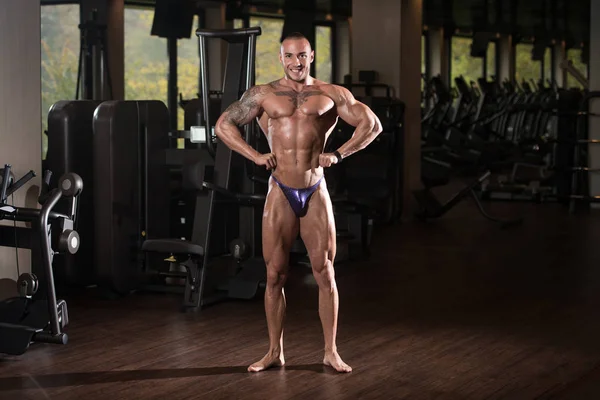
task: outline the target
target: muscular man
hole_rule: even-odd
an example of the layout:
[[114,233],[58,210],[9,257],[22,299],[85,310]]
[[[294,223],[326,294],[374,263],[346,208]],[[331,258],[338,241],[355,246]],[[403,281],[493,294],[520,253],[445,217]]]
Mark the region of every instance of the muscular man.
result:
[[[338,293],[335,280],[333,263],[336,252],[336,230],[330,197],[323,177],[325,169],[369,145],[382,130],[380,121],[369,108],[355,99],[347,89],[317,80],[309,75],[310,65],[315,57],[308,40],[301,34],[295,33],[287,36],[281,45],[279,57],[284,70],[284,77],[271,83],[252,87],[237,101],[227,108],[217,121],[215,132],[225,145],[257,164],[272,171],[263,215],[262,228],[263,255],[266,262],[267,278],[265,305],[270,345],[266,355],[247,369],[253,373],[270,367],[284,365],[283,338],[283,326],[286,304],[284,288],[288,272],[289,251],[299,232],[307,250],[315,279],[319,288],[319,313],[323,329],[325,346],[323,363],[340,372],[349,372],[353,370],[339,356],[336,344],[338,308]],[[260,154],[245,142],[238,127],[251,122],[256,117],[270,145],[271,153]],[[333,153],[323,153],[326,141],[339,117],[356,128],[352,138]]]

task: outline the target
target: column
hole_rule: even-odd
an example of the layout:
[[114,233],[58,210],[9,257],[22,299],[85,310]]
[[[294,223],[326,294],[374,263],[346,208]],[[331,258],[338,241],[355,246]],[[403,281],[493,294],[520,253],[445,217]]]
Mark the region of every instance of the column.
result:
[[107,35],[108,57],[108,65],[112,87],[112,100],[124,100],[124,34],[124,0],[109,0],[107,12]]
[[393,87],[398,98],[405,103],[404,148],[403,154],[398,154],[402,161],[403,176],[402,183],[403,216],[409,219],[414,210],[414,202],[412,192],[421,186],[420,178],[421,92],[421,60],[422,0],[380,0],[375,8],[371,0],[353,0],[352,39],[352,70],[353,80],[357,78],[359,70],[375,70],[379,72],[380,82],[387,83]]
[[335,44],[336,48],[335,52],[336,60],[336,83],[342,83],[345,75],[350,74],[351,72],[351,44],[350,21],[336,21],[336,29]]
[[566,77],[567,73],[560,65],[566,57],[566,46],[564,41],[559,41],[553,45],[553,62],[555,67],[554,70],[554,79],[558,87],[564,87],[567,81]]
[[499,48],[498,55],[500,61],[498,64],[499,69],[498,74],[498,78],[500,82],[504,81],[506,79],[510,81],[514,81],[515,71],[515,66],[513,45],[512,36],[510,35],[502,35],[499,40],[498,43]]
[[427,33],[429,45],[428,48],[428,57],[430,78],[437,75],[441,75],[442,81],[447,85],[449,85],[449,67],[448,69],[449,58],[447,46],[445,46],[444,33],[443,27],[438,29],[429,29]]

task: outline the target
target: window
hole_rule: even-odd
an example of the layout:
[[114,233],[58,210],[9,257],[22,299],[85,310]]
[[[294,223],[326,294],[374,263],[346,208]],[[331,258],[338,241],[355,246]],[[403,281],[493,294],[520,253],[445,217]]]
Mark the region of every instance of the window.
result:
[[428,93],[426,93],[427,85],[430,79],[427,75],[427,61],[428,57],[427,52],[428,51],[427,44],[427,36],[426,38],[427,33],[422,33],[421,38],[421,108],[427,108]]
[[455,78],[456,78],[462,75],[468,86],[471,81],[477,82],[477,79],[481,77],[483,69],[482,58],[470,57],[472,38],[456,37],[452,37],[451,46],[451,86],[455,86]]
[[[427,53],[426,55],[427,50],[427,46],[426,35],[422,33],[421,38],[421,75],[422,75],[421,79],[421,83],[422,103],[425,98],[424,93],[426,85],[426,81],[428,78],[426,75],[427,71],[426,67]],[[423,102],[421,106],[426,106]]]
[[[178,77],[177,80],[178,91],[184,99],[192,99],[198,97],[199,89],[199,71],[200,65],[198,43],[198,38],[195,33],[196,29],[200,26],[198,16],[194,16],[191,38],[183,38],[178,40],[177,57],[178,55],[177,66]],[[178,129],[184,130],[184,109],[178,105]]]
[[[574,68],[578,70],[585,78],[588,78],[587,70],[587,66],[582,61],[582,50],[580,49],[572,48],[567,50],[567,59],[571,61]],[[578,88],[583,89],[583,86],[569,73],[567,73],[567,88]]]
[[79,5],[75,4],[62,5],[41,6],[41,64],[42,130],[42,159],[46,159],[47,147],[47,136],[46,136],[48,111],[53,104],[61,100],[75,100],[80,46],[80,32],[78,28],[80,21]]
[[544,83],[545,85],[549,82],[547,81],[553,82],[554,78],[553,74],[552,55],[552,50],[549,46],[545,51],[544,55],[543,68],[543,77],[545,81]]
[[150,35],[154,14],[154,9],[144,8],[126,7],[124,18],[124,40],[125,52],[124,56],[125,78],[125,100],[159,100],[167,104],[168,64],[167,44],[166,39]]
[[427,50],[427,46],[426,35],[422,33],[421,38],[421,75],[425,75],[427,71],[426,67],[427,53],[426,55]]
[[331,83],[332,79],[332,63],[331,50],[332,34],[330,26],[317,26],[316,29],[315,58],[316,78],[327,83]]
[[533,79],[536,86],[541,77],[542,67],[540,61],[533,61],[532,56],[533,44],[522,44],[524,43],[515,45],[515,80],[519,85],[523,82],[528,83],[531,87]]
[[282,75],[282,68],[279,60],[280,42],[281,34],[284,23],[283,19],[260,17],[250,17],[250,26],[254,27],[257,26],[261,28],[262,34],[257,38],[256,49],[256,84],[262,84],[278,80]]
[[489,80],[494,76],[497,80],[496,59],[496,42],[490,41],[488,45],[486,56],[486,79]]

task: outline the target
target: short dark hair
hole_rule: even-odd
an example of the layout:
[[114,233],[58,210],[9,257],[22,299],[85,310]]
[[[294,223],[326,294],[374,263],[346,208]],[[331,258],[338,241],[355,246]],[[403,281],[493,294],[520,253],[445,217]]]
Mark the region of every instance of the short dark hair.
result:
[[287,34],[286,34],[282,41],[288,39],[304,39],[308,40],[305,35],[300,32],[291,32]]

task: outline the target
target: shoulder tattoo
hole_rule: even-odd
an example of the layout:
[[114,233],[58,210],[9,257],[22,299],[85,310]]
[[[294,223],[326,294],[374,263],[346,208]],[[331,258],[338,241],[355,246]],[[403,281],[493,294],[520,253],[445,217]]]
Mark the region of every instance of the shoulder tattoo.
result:
[[257,113],[260,106],[261,97],[268,92],[268,88],[262,85],[257,85],[247,90],[243,95],[241,99],[234,102],[225,110],[228,122],[238,125],[249,122],[250,119]]

